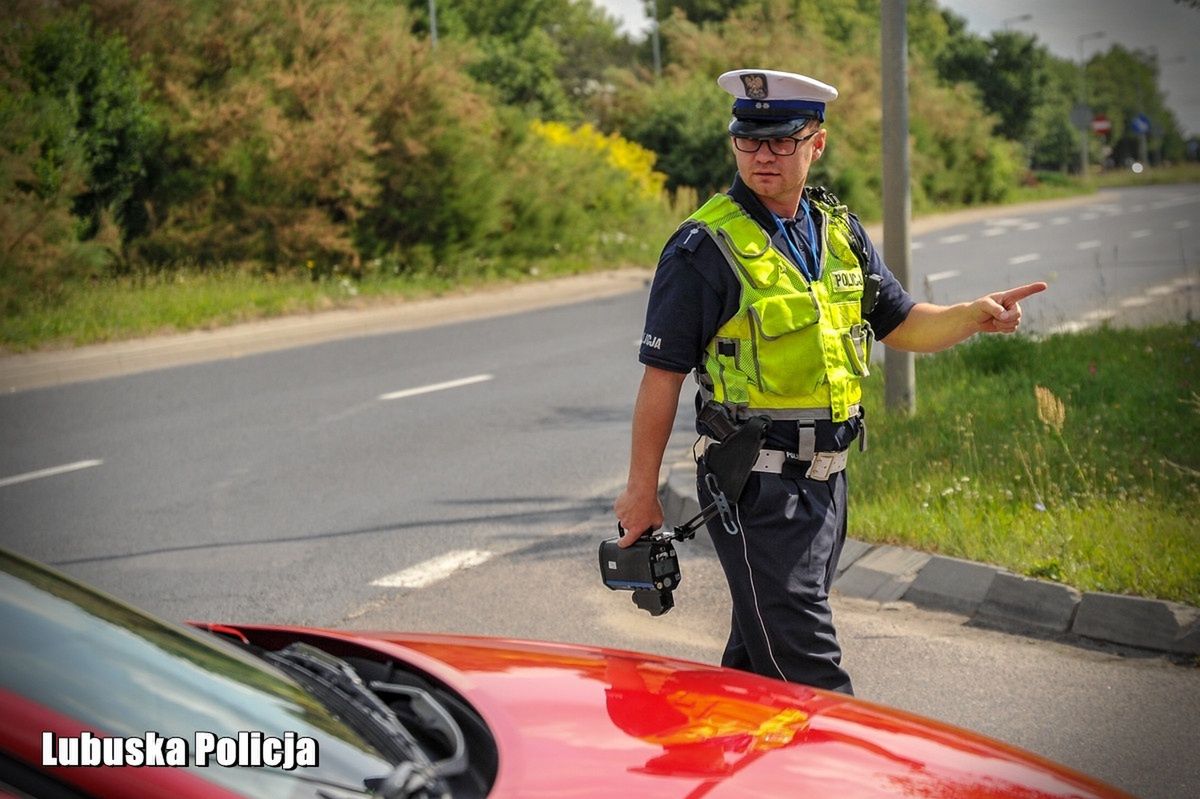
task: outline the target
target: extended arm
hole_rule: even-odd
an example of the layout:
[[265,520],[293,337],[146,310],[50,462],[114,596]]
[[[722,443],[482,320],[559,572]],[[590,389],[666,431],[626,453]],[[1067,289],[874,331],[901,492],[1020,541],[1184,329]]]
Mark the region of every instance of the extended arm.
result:
[[918,352],[933,352],[952,346],[976,333],[1013,333],[1018,326],[1021,318],[1020,300],[1047,289],[1046,283],[1037,282],[1004,291],[991,293],[971,302],[947,306],[919,303],[913,307],[904,321],[883,339],[884,343],[893,348]]
[[619,524],[628,532],[619,542],[621,546],[629,546],[643,534],[659,528],[663,522],[663,512],[658,496],[659,474],[665,449],[674,424],[681,385],[687,375],[646,366],[637,397],[633,416],[630,465],[626,488],[613,504]]

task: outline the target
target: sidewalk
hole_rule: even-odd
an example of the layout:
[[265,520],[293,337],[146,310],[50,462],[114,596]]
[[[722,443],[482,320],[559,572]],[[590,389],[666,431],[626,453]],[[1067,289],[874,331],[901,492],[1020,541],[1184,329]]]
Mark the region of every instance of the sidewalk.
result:
[[[901,601],[932,610],[952,612],[968,618],[972,623],[1017,632],[1096,641],[1184,658],[1200,658],[1200,608],[1173,602],[1097,592],[1081,592],[1069,586],[1014,574],[999,567],[887,545],[876,545],[848,538],[837,568],[833,590],[841,594],[884,604]],[[675,434],[670,443],[668,453],[682,452],[680,459],[670,464],[660,491],[667,526],[675,526],[699,514],[690,436]],[[700,546],[716,556],[707,529],[682,546]]]

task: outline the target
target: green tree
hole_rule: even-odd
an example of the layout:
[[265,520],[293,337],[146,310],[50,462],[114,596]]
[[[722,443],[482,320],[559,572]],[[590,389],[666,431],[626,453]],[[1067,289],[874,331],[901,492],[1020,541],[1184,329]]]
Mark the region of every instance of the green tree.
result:
[[1148,148],[1152,157],[1161,152],[1171,158],[1182,158],[1184,144],[1177,120],[1166,104],[1158,85],[1159,65],[1155,53],[1129,50],[1120,45],[1113,45],[1109,50],[1090,59],[1087,66],[1089,97],[1092,106],[1106,115],[1112,123],[1111,145],[1113,158],[1118,163],[1127,158],[1141,158],[1139,136],[1130,127],[1134,118],[1143,113],[1150,121],[1152,143],[1158,146]]
[[[587,0],[439,0],[437,10],[439,38],[473,43],[475,55],[467,61],[466,69],[477,82],[493,87],[498,101],[546,118],[564,119],[579,118],[585,101],[603,81],[606,69],[631,61],[637,48],[617,30],[617,22]],[[428,3],[424,0],[407,0],[415,19],[414,30],[428,33]]]
[[951,37],[950,44],[938,57],[937,66],[942,77],[952,81],[966,81],[976,86],[986,109],[997,116],[996,133],[1010,140],[1024,142],[1029,139],[1033,125],[1033,115],[1029,110],[1039,108],[1045,101],[1050,78],[1048,67],[1049,54],[1047,48],[1038,44],[1035,37],[1018,32],[1000,31],[985,39],[963,35]]
[[1067,171],[1078,167],[1079,157],[1079,133],[1070,122],[1071,109],[1078,103],[1079,81],[1079,66],[1063,59],[1051,58],[1047,65],[1048,80],[1043,102],[1031,110],[1032,124],[1030,131],[1030,165],[1035,169]]
[[653,19],[656,13],[659,20],[669,19],[677,9],[690,21],[697,24],[720,21],[726,19],[732,11],[755,0],[642,0],[647,17]]
[[725,128],[730,115],[730,96],[720,89],[709,75],[697,73],[687,74],[672,71],[669,79],[659,83],[643,80],[627,73],[617,88],[617,103],[610,116],[611,123],[625,135],[658,155],[657,168],[668,176],[666,188],[675,191],[682,187],[692,187],[704,195],[721,190],[729,185],[735,169]]
[[[677,14],[662,25],[671,57],[660,81],[633,70],[617,86],[611,122],[637,142],[655,150],[671,187],[692,186],[704,191],[726,186],[734,171],[725,126],[730,114],[730,97],[714,85],[715,77],[726,70],[762,63],[763,52],[773,54],[773,68],[805,73],[838,86],[840,95],[828,112],[829,146],[812,171],[812,182],[825,184],[866,218],[878,214],[882,172],[879,57],[879,8],[873,0],[831,4],[791,0],[758,0],[737,7],[723,20],[699,25]],[[948,88],[940,84],[925,52],[936,52],[943,42],[920,49],[911,62],[910,99],[912,103],[914,206],[1000,199],[1013,183],[1021,160],[1015,149],[991,137],[993,119],[982,109],[974,88]],[[918,2],[910,12],[916,27],[936,38],[948,35],[933,3]]]
[[74,213],[86,222],[81,234],[86,239],[98,234],[105,214],[114,216],[126,239],[143,233],[148,225],[142,204],[150,188],[147,182],[160,145],[160,130],[142,96],[145,83],[119,38],[96,33],[86,12],[81,9],[38,26],[21,49],[19,70],[33,96],[61,109],[55,123],[35,130],[43,158],[42,168],[51,171],[67,168],[68,153],[78,147],[86,172],[86,180],[72,200]]

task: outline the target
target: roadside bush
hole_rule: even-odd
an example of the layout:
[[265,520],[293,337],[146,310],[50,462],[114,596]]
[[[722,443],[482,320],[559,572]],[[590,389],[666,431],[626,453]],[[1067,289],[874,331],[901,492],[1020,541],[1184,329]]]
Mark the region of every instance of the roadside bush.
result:
[[[863,5],[844,4],[800,10],[790,0],[762,0],[741,5],[723,20],[697,26],[677,12],[661,29],[673,61],[658,82],[630,72],[618,84],[611,111],[612,124],[661,155],[660,167],[668,176],[668,187],[691,185],[705,191],[724,189],[735,171],[724,127],[730,115],[730,97],[714,85],[717,76],[727,70],[762,63],[762,53],[770,52],[772,68],[813,75],[838,87],[839,96],[826,113],[829,144],[822,158],[814,164],[809,183],[827,186],[862,217],[875,219],[880,211],[882,165],[878,14]],[[1023,159],[1016,148],[991,137],[993,119],[983,111],[977,93],[967,88],[945,89],[924,56],[916,55],[910,63],[913,205],[916,210],[938,205],[1001,200],[1015,180]],[[911,15],[931,37],[947,35],[933,4],[916,3]]]
[[621,251],[623,242],[655,240],[668,229],[670,213],[665,200],[665,176],[654,170],[655,154],[615,134],[603,135],[588,124],[572,128],[561,123],[534,122],[530,124],[526,133],[513,142],[508,174],[507,214],[503,235],[496,240],[497,254],[507,258],[538,258],[572,254],[591,257],[609,255]]
[[[16,7],[13,23],[0,30],[0,307],[6,315],[18,313],[23,307],[56,301],[66,283],[104,272],[119,251],[121,237],[113,221],[113,210],[130,197],[129,183],[120,176],[136,172],[136,156],[111,144],[122,139],[120,127],[104,109],[113,99],[106,93],[127,62],[122,62],[119,43],[92,42],[86,20],[76,17],[48,24],[36,8]],[[76,215],[81,207],[87,211],[82,219]]]
[[[697,73],[685,74],[672,69],[663,81],[648,81],[629,72],[620,76],[613,107],[607,109],[608,125],[623,132],[625,136],[658,155],[658,169],[666,175],[666,187],[673,191],[683,186],[693,187],[705,195],[727,188],[735,171],[725,126],[728,121],[730,108],[729,96],[715,85],[713,76]],[[673,25],[687,25],[676,20]]]
[[39,167],[43,172],[72,171],[77,160],[86,182],[76,186],[71,206],[82,222],[79,233],[84,240],[96,235],[106,214],[112,215],[127,240],[146,230],[146,217],[141,205],[147,191],[147,177],[158,150],[160,130],[142,96],[145,84],[121,39],[96,32],[85,10],[81,9],[57,18],[41,19],[39,14],[28,14],[11,31],[17,34],[15,71],[21,75],[35,105],[55,109],[49,114],[36,114],[39,121],[28,131],[40,150]]

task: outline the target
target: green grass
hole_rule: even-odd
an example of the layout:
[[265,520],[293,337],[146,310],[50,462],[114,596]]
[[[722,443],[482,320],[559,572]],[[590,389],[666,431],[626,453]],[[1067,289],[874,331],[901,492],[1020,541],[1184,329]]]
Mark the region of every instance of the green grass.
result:
[[[851,535],[999,565],[1019,573],[1061,581],[1077,588],[1163,598],[1200,606],[1200,341],[1200,323],[1143,330],[1105,330],[1033,340],[1027,337],[985,337],[917,362],[918,412],[911,418],[882,409],[882,381],[868,381],[867,408],[871,432],[869,451],[855,460]],[[1055,418],[1052,398],[1039,409],[1034,387],[1045,387],[1064,410],[1061,420]]]
[[655,254],[648,249],[637,258],[620,257],[598,262],[580,257],[548,259],[516,267],[472,262],[452,271],[442,267],[394,275],[381,268],[358,280],[336,274],[314,280],[305,275],[264,273],[254,268],[229,267],[205,270],[183,270],[146,276],[96,279],[83,284],[66,284],[52,301],[26,297],[16,310],[0,318],[0,352],[15,352],[85,345],[176,332],[213,328],[260,319],[341,308],[361,308],[395,301],[457,293],[488,284],[511,283],[579,273],[629,262],[652,264]]
[[[1193,184],[1200,183],[1200,164],[1187,163],[1165,167],[1155,167],[1137,175],[1128,169],[1117,169],[1090,173],[1086,179],[1057,172],[1036,172],[1029,184],[1013,188],[1000,205],[1010,205],[1043,201],[1089,194],[1101,189],[1155,185]],[[975,207],[965,204],[940,204],[925,213],[935,214]],[[865,221],[879,221],[879,219],[864,217]]]

